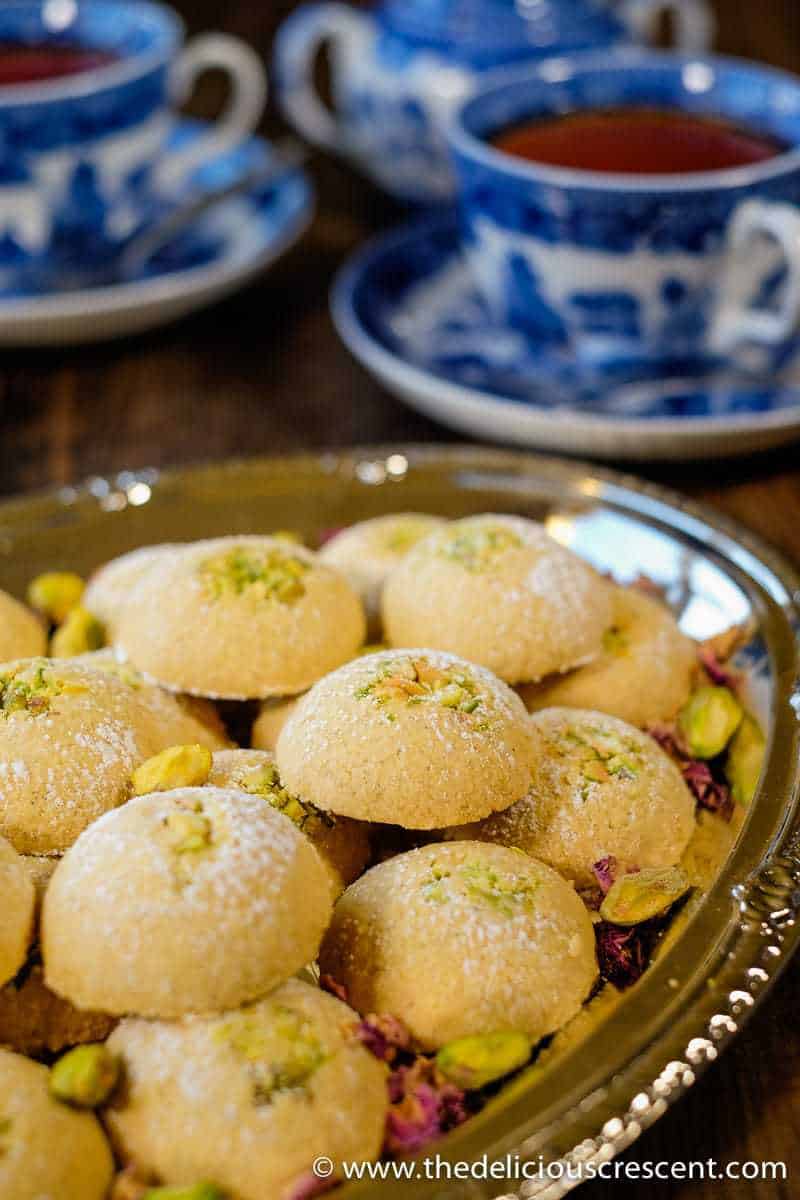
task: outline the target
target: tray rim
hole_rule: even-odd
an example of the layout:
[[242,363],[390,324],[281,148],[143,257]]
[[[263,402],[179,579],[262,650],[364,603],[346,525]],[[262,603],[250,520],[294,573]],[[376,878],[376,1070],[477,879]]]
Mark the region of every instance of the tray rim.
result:
[[[203,463],[174,469],[116,472],[113,486],[143,484],[161,491],[230,475],[293,477],[303,473],[354,479],[360,466],[404,459],[408,468],[439,468],[447,472],[515,468],[522,478],[531,474],[561,482],[567,494],[600,501],[676,530],[721,554],[734,553],[730,566],[744,573],[760,565],[785,588],[786,602],[778,606],[785,626],[779,638],[776,627],[764,630],[772,650],[776,637],[792,666],[775,686],[795,710],[794,724],[788,712],[776,712],[775,734],[788,733],[784,748],[773,746],[765,783],[777,782],[777,764],[786,787],[767,844],[759,844],[760,861],[727,889],[728,918],[712,909],[727,897],[723,886],[757,851],[741,839],[700,911],[678,941],[682,947],[693,930],[694,940],[710,920],[718,926],[714,960],[719,970],[715,994],[706,986],[714,964],[700,955],[692,980],[677,995],[690,998],[665,1033],[666,1020],[615,1069],[602,1099],[609,1113],[598,1128],[583,1096],[563,1095],[525,1137],[517,1126],[490,1144],[468,1125],[431,1149],[452,1162],[522,1150],[532,1155],[548,1136],[555,1152],[546,1156],[565,1163],[605,1161],[627,1147],[686,1090],[739,1032],[780,975],[800,939],[800,728],[800,642],[800,573],[773,547],[732,519],[663,486],[609,468],[527,452],[451,444],[406,444],[398,443]],[[0,500],[0,555],[12,552],[15,536],[24,536],[68,507],[80,516],[101,509],[98,484],[110,482],[96,476],[76,487],[49,489]],[[426,1196],[449,1200],[469,1193],[437,1184],[380,1183],[348,1185],[341,1197]],[[566,1179],[537,1185],[494,1184],[483,1194],[556,1200],[578,1183]],[[649,981],[671,963],[672,951],[648,972]],[[383,479],[361,480],[365,487],[387,480]],[[503,1123],[500,1109],[490,1124]]]

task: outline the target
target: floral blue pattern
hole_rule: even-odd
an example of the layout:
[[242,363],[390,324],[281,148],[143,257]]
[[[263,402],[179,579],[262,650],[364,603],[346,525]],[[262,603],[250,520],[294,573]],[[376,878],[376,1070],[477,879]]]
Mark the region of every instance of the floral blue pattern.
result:
[[[635,418],[692,420],[800,408],[800,339],[782,352],[779,374],[774,378],[772,364],[763,376],[742,376],[723,359],[676,358],[667,372],[645,359],[585,367],[577,362],[569,349],[551,337],[548,344],[524,331],[496,322],[476,289],[461,250],[458,229],[452,217],[419,221],[373,243],[342,274],[334,292],[334,308],[347,314],[350,348],[377,347],[398,363],[398,371],[409,365],[431,377],[456,386],[491,405],[492,400],[512,401],[550,411],[572,410],[595,413],[624,422]],[[608,312],[624,323],[633,318],[628,303],[611,295]],[[683,297],[680,288],[669,287],[678,308]]]
[[[636,50],[619,53],[614,61],[596,53],[553,60],[538,70],[493,83],[466,103],[448,130],[459,182],[464,242],[495,320],[521,329],[535,339],[558,346],[570,340],[575,355],[614,363],[647,355],[670,373],[688,357],[706,353],[723,273],[730,221],[749,199],[800,207],[800,81],[787,74],[733,59],[691,58]],[[691,176],[621,176],[556,168],[514,158],[495,149],[490,140],[501,130],[529,120],[569,111],[630,104],[663,105],[685,111],[716,114],[775,135],[788,149],[764,164]],[[779,300],[786,280],[772,248],[751,256],[752,303],[763,307]]]

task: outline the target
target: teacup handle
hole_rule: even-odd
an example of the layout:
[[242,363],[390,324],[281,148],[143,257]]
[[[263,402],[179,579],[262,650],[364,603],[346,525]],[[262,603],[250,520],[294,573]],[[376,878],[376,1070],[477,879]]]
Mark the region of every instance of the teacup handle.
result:
[[363,37],[370,27],[370,18],[346,5],[338,3],[323,3],[300,6],[282,24],[276,36],[274,56],[276,86],[280,103],[287,117],[297,130],[310,142],[328,150],[346,151],[346,138],[336,117],[321,100],[314,85],[314,65],[317,54],[327,44]]
[[228,35],[214,33],[196,37],[186,46],[172,67],[169,86],[173,103],[178,107],[188,99],[199,76],[209,69],[221,69],[229,76],[231,87],[230,98],[225,109],[209,132],[197,140],[186,150],[169,155],[156,167],[155,180],[157,186],[174,186],[202,165],[234,148],[253,133],[263,113],[267,98],[267,80],[265,68],[260,58],[244,41]]
[[672,13],[675,21],[675,48],[692,53],[702,52],[711,48],[716,30],[716,21],[707,0],[624,0],[621,13],[631,28],[644,40],[648,40],[654,31],[658,17],[665,12]]
[[[728,354],[744,343],[753,343],[773,347],[786,343],[797,331],[800,324],[800,209],[788,204],[752,199],[741,204],[734,214],[727,232],[726,262],[721,283],[721,301],[713,322],[709,339],[712,350],[721,354]],[[783,252],[787,270],[785,288],[780,307],[775,310],[750,306],[744,300],[727,300],[728,293],[740,294],[745,290],[752,291],[753,278],[752,265],[746,252],[755,239],[765,236],[775,239]],[[746,285],[744,289],[735,285],[740,282]]]

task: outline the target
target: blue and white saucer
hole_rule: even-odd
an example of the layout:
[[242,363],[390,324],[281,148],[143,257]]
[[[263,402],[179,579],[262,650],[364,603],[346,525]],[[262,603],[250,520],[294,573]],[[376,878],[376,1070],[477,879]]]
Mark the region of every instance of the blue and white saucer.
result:
[[473,285],[459,249],[458,231],[453,219],[439,217],[418,222],[373,241],[346,264],[335,282],[331,300],[333,318],[340,335],[354,356],[390,391],[412,407],[456,430],[482,439],[614,459],[681,459],[764,450],[800,437],[800,352],[788,356],[779,374],[763,381],[717,366],[714,370],[667,379],[634,378],[628,372],[587,378],[567,358],[558,358],[516,331],[494,325]]
[[[190,314],[236,291],[288,250],[307,228],[315,209],[311,185],[302,171],[294,171],[266,187],[223,201],[152,258],[139,277],[121,284],[57,292],[0,294],[0,347],[84,344],[142,332]],[[254,136],[237,149],[203,165],[191,179],[191,192],[217,189],[268,164],[272,151],[265,141]],[[206,131],[205,123],[186,119],[177,123],[171,144],[181,149]]]

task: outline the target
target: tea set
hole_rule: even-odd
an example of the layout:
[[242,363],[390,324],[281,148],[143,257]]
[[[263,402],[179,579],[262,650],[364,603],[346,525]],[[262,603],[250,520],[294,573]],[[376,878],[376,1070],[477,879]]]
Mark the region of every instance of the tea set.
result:
[[[796,435],[800,420],[800,78],[762,65],[708,54],[714,26],[705,0],[384,0],[371,11],[329,2],[300,5],[286,18],[276,37],[272,70],[277,99],[290,124],[310,143],[337,153],[412,211],[409,222],[361,250],[342,270],[332,292],[333,321],[351,352],[397,396],[448,425],[482,437],[613,457],[681,457],[764,448]],[[252,50],[235,38],[211,33],[187,43],[175,12],[151,0],[11,0],[0,12],[0,344],[65,344],[136,332],[192,311],[235,289],[299,239],[313,213],[313,189],[301,166],[255,135],[267,95],[265,68]],[[230,100],[216,123],[190,122],[179,110],[201,72],[220,67],[230,78]],[[97,283],[125,245],[165,222],[176,233],[123,281]],[[646,44],[664,10],[673,16],[676,50],[655,51]],[[331,103],[315,90],[316,58],[326,48],[331,63]]]

